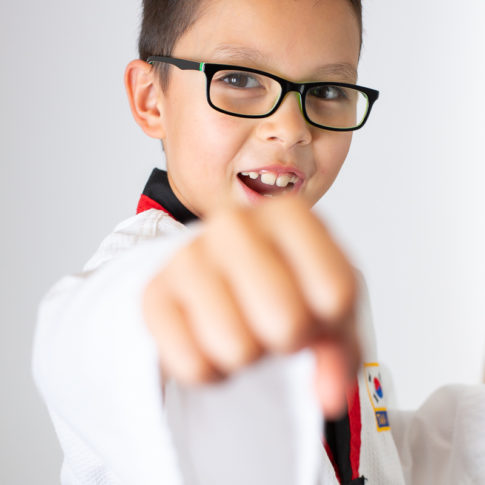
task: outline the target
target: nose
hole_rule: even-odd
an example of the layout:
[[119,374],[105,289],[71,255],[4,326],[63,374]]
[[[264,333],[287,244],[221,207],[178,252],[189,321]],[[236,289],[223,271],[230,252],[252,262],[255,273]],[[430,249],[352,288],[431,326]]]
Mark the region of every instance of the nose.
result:
[[310,126],[306,121],[301,110],[301,99],[299,93],[289,92],[284,98],[275,113],[266,118],[262,118],[258,126],[258,136],[265,141],[277,142],[281,144],[286,148],[291,148],[295,146],[309,144],[312,140],[312,136]]

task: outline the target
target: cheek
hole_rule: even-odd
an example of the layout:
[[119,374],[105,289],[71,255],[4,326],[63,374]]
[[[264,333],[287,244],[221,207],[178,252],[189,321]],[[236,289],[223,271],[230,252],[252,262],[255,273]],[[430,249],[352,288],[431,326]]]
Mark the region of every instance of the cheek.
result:
[[316,171],[311,188],[311,202],[315,203],[324,195],[334,182],[345,160],[349,150],[352,138],[352,132],[339,133],[337,132],[325,132],[319,139],[314,141],[314,154],[316,162]]
[[172,178],[184,201],[199,215],[204,215],[210,211],[229,195],[235,172],[235,164],[242,149],[251,134],[252,126],[247,120],[226,115],[215,110],[208,105],[204,92],[197,96],[191,96],[178,103],[171,103],[166,113],[167,130],[164,142],[166,150],[167,166]]
[[223,114],[210,107],[204,96],[202,104],[199,100],[193,104],[191,109],[177,112],[172,124],[173,130],[169,135],[174,143],[172,152],[180,159],[183,164],[191,164],[196,163],[200,172],[209,172],[213,175],[222,171],[231,173],[232,162],[250,135],[251,127],[241,119]]
[[327,132],[325,136],[315,142],[315,157],[317,161],[317,169],[322,176],[329,177],[333,176],[332,181],[333,181],[343,164],[349,151],[352,139],[352,132]]

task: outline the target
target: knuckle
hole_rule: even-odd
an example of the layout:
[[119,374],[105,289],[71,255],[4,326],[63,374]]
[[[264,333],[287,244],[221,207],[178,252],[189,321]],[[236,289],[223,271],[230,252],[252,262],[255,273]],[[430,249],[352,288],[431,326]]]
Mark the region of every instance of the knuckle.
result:
[[249,220],[249,214],[244,209],[239,209],[223,210],[207,222],[207,229],[204,234],[204,245],[214,254],[219,254],[221,247],[227,248],[228,241],[239,239],[243,238],[247,231]]
[[238,341],[235,341],[234,344],[228,352],[225,357],[224,369],[229,372],[233,372],[242,368],[257,360],[257,358],[261,356],[261,349],[256,344]]
[[261,206],[258,216],[264,222],[270,221],[274,224],[282,223],[290,227],[292,225],[287,223],[292,221],[299,222],[302,217],[306,217],[305,213],[309,210],[300,198],[290,195],[284,196],[269,200],[268,202]]
[[204,255],[200,240],[197,238],[189,244],[179,249],[172,257],[160,274],[160,280],[163,281],[166,289],[171,291],[176,297],[182,301],[186,300],[188,287],[197,288],[201,283],[201,276],[206,269],[207,261]]
[[332,320],[340,320],[346,318],[353,310],[356,304],[358,291],[356,278],[351,271],[344,271],[328,291],[326,316]]
[[268,347],[273,351],[279,353],[290,353],[300,349],[308,339],[312,324],[312,317],[306,312],[300,311],[289,313],[282,313],[279,318],[275,318],[272,328],[272,332],[269,333],[266,338]]
[[243,226],[247,223],[248,215],[248,209],[236,208],[231,207],[231,208],[220,211],[209,220],[208,223],[209,232],[214,232],[218,234],[222,231],[223,233],[227,233],[229,229],[240,231]]
[[184,270],[188,269],[193,268],[197,261],[200,261],[200,243],[199,239],[196,239],[189,244],[179,249],[173,256],[167,266],[167,273],[173,274],[175,275],[180,274],[184,274]]
[[231,316],[212,328],[212,332],[208,333],[202,343],[205,353],[215,365],[220,370],[226,374],[230,374],[246,366],[257,359],[262,354],[262,349],[257,339],[247,327],[245,321],[235,316],[231,322]]
[[167,366],[170,374],[179,382],[186,385],[193,385],[210,382],[214,379],[214,370],[207,360],[193,356],[191,359],[186,359],[182,362],[173,363],[169,366]]
[[286,198],[282,198],[282,204],[280,208],[285,214],[288,218],[295,221],[298,225],[305,224],[312,224],[317,221],[317,217],[313,214],[309,205],[303,198],[291,196]]
[[271,205],[273,209],[281,208],[291,212],[295,211],[298,212],[302,210],[307,211],[309,207],[302,197],[298,197],[290,194],[286,195],[286,196],[275,199],[275,203]]

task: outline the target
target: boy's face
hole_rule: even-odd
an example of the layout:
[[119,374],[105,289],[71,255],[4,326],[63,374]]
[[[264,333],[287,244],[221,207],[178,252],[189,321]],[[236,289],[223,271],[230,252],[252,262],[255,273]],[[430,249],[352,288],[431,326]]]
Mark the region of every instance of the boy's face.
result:
[[[220,113],[210,107],[206,99],[206,79],[202,72],[180,70],[172,66],[167,91],[157,93],[170,184],[176,195],[195,214],[205,217],[218,207],[229,202],[255,204],[264,197],[258,192],[274,192],[275,196],[284,191],[275,185],[255,184],[240,174],[249,172],[268,173],[263,180],[276,176],[299,177],[292,189],[313,205],[329,189],[344,161],[351,143],[351,132],[332,132],[308,125],[301,113],[296,92],[288,94],[277,111],[269,117],[258,119],[239,118]],[[200,62],[210,62],[250,67],[266,71],[296,82],[329,81],[356,82],[360,35],[357,20],[349,2],[341,0],[209,0],[198,19],[176,44],[172,56]],[[348,69],[336,69],[331,65],[345,65]]]

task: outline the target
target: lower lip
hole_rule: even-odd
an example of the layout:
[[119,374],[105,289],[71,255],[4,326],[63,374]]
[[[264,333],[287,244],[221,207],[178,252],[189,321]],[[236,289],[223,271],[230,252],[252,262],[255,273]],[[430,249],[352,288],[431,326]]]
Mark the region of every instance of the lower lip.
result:
[[[263,200],[272,198],[260,194],[256,192],[251,189],[236,175],[238,181],[244,192],[246,196],[252,204],[258,203]],[[287,194],[296,194],[299,190],[303,182],[298,181],[291,190],[288,191]]]
[[239,177],[240,176],[236,176],[238,182],[246,196],[251,204],[255,204],[260,202],[264,199],[267,198],[260,194],[250,189]]

